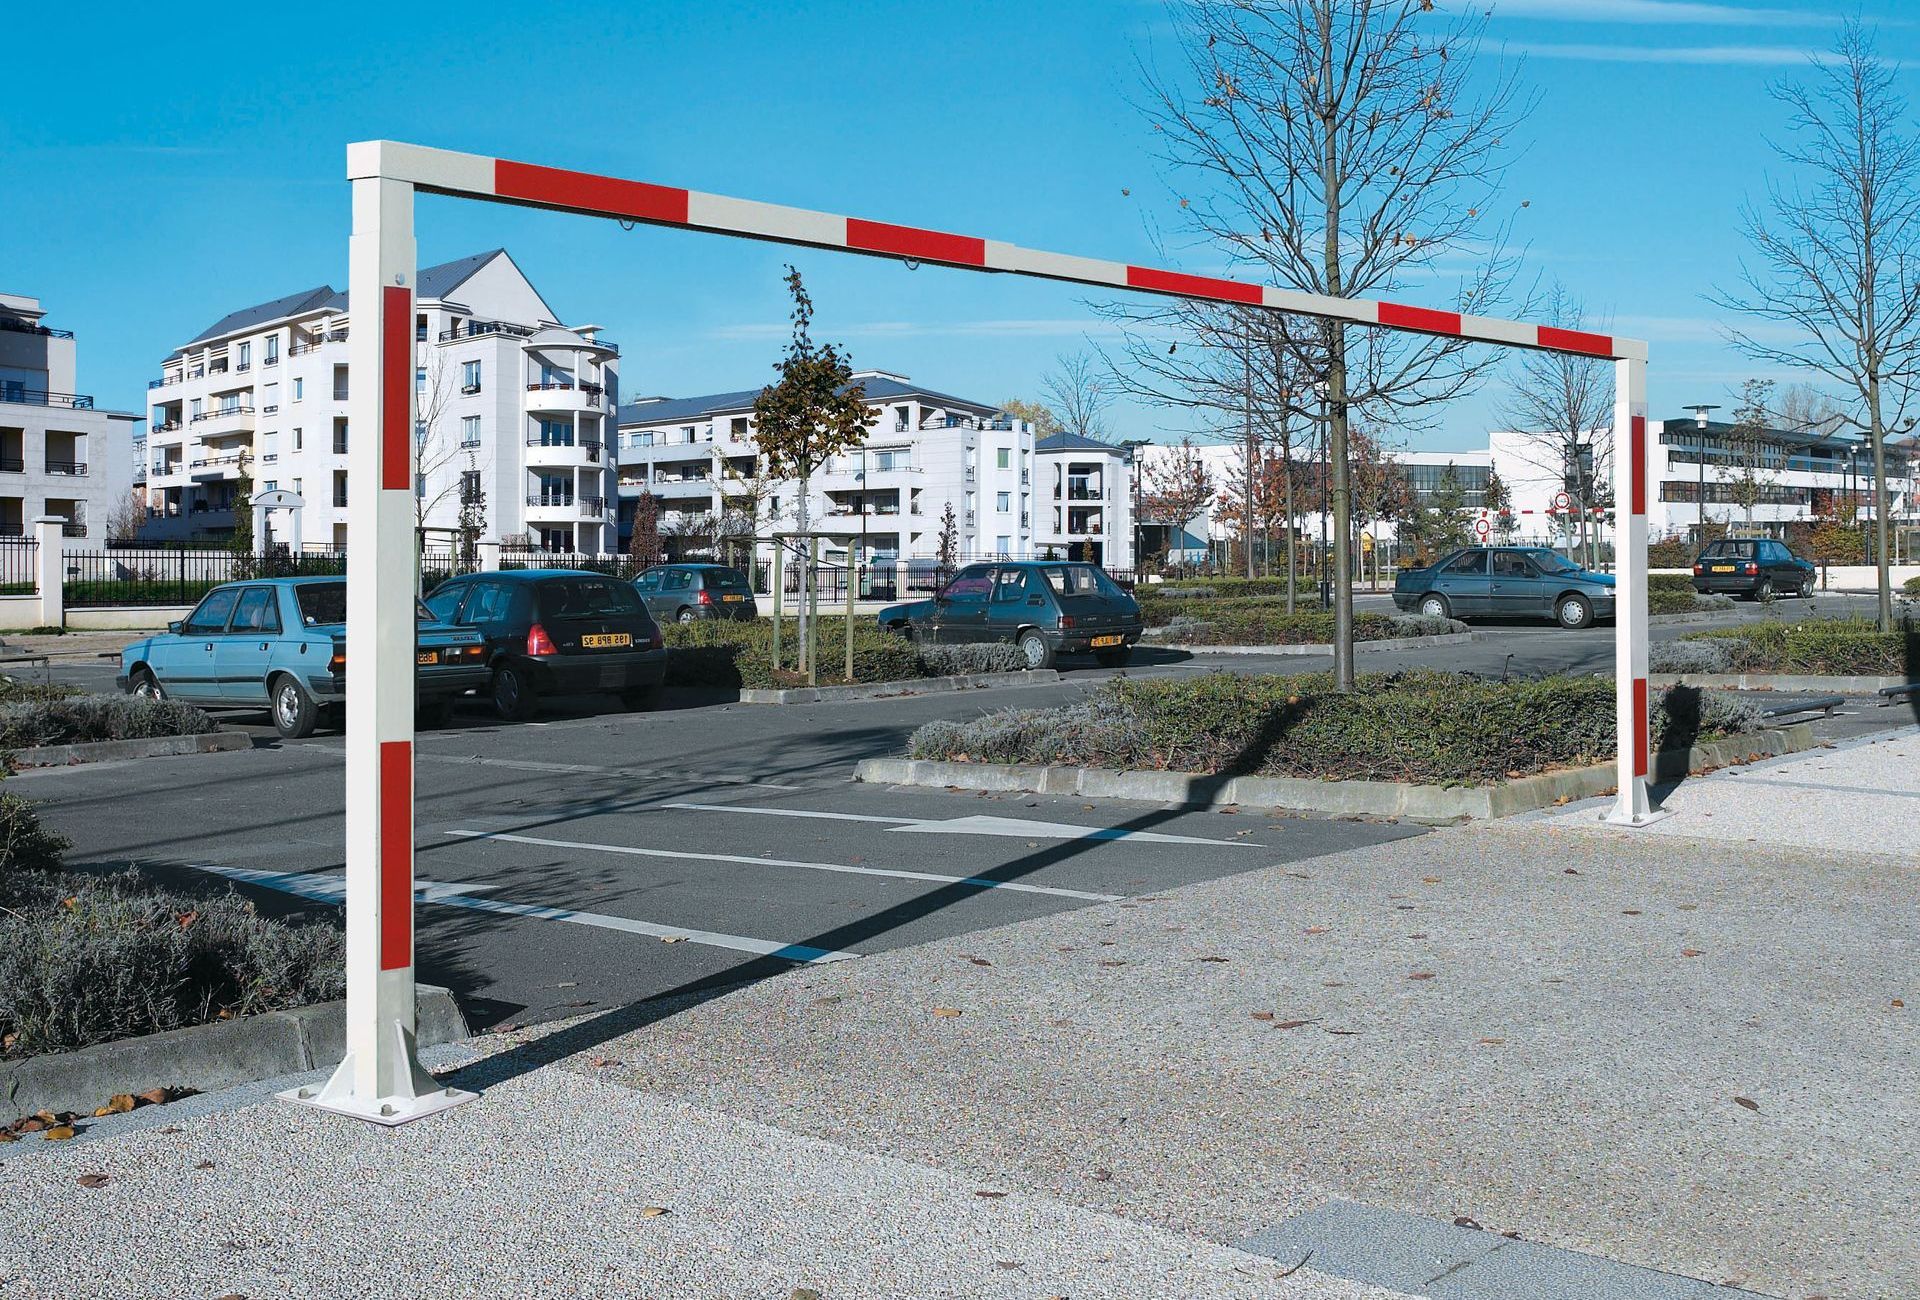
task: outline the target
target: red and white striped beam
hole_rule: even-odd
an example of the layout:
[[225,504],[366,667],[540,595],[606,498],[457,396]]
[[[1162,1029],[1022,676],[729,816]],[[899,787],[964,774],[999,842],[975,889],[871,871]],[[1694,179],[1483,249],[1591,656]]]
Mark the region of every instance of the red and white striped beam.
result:
[[1277,311],[1486,343],[1612,359],[1647,359],[1644,341],[1383,301],[1335,298],[1258,284],[1025,248],[1003,241],[747,200],[658,184],[394,142],[374,141],[349,146],[349,175],[406,180],[423,191],[880,257],[1266,308]]

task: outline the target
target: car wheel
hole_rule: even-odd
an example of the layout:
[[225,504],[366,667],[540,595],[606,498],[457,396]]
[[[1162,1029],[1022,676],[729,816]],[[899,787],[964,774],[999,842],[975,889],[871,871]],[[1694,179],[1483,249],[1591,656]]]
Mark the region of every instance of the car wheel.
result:
[[149,700],[161,700],[166,698],[165,692],[149,669],[142,667],[136,669],[129,678],[128,691],[130,695]]
[[1809,575],[1802,578],[1798,591],[1799,598],[1810,599],[1815,595],[1815,580],[1813,576]]
[[319,712],[312,699],[293,676],[284,674],[275,679],[271,693],[271,709],[274,725],[281,736],[291,739],[305,738],[312,735],[318,724]]
[[1445,597],[1436,593],[1430,593],[1422,598],[1419,605],[1419,612],[1424,616],[1436,618],[1451,618],[1450,604]]
[[630,688],[621,692],[620,699],[624,707],[630,711],[646,711],[658,708],[662,692],[661,684],[654,685]]
[[697,620],[697,616],[695,612],[691,607],[682,607],[677,612],[676,617],[676,621],[680,623],[691,623]]
[[1103,668],[1116,668],[1125,666],[1129,661],[1131,653],[1131,647],[1120,647],[1122,648],[1097,651],[1095,655],[1097,661]]
[[1574,630],[1582,629],[1591,625],[1594,617],[1592,604],[1584,597],[1579,595],[1570,595],[1563,598],[1556,607],[1556,619],[1562,627]]
[[537,707],[536,693],[531,682],[522,670],[510,664],[502,664],[494,670],[491,685],[490,696],[496,715],[504,721],[522,721],[532,716]]
[[1774,590],[1772,580],[1768,578],[1762,578],[1756,585],[1753,592],[1753,600],[1765,602],[1774,598]]
[[1038,631],[1030,630],[1021,634],[1017,643],[1024,657],[1027,670],[1039,670],[1049,668],[1055,659],[1053,650],[1044,637]]

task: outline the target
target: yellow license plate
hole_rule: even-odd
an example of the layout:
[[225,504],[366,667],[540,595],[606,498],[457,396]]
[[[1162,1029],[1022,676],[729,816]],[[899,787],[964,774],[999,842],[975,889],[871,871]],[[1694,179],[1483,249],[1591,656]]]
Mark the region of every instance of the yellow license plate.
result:
[[611,634],[593,634],[583,635],[581,643],[584,648],[594,649],[599,648],[617,648],[630,646],[632,641],[631,635],[627,633],[615,633]]
[[723,602],[730,603],[737,603],[744,600],[744,596],[739,594],[726,594],[722,596]]
[[1711,571],[1715,573],[1731,573],[1735,572],[1735,566],[1731,565],[1715,565],[1711,567]]
[[1123,644],[1125,636],[1117,635],[1109,635],[1107,636],[1099,636],[1092,638],[1090,644],[1095,647],[1105,647]]
[[420,665],[431,665],[438,662],[438,657],[437,652],[433,651],[417,651],[416,662]]

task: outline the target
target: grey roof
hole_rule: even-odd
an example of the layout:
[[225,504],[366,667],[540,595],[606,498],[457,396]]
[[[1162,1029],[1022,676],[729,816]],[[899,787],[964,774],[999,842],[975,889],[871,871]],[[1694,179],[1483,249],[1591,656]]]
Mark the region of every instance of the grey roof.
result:
[[1070,432],[1062,431],[1037,440],[1035,446],[1037,452],[1077,450],[1093,450],[1115,455],[1125,455],[1124,449],[1116,445]]
[[[241,333],[276,320],[316,310],[347,310],[347,296],[328,285],[318,287],[239,310],[225,316],[189,341],[187,348],[210,339]],[[454,291],[483,266],[495,258],[506,255],[504,248],[497,248],[423,269],[417,274],[416,293],[419,298],[443,298]]]
[[[686,398],[668,399],[624,405],[618,411],[618,424],[622,426],[702,419],[717,415],[749,412],[762,389],[757,388]],[[917,397],[942,408],[962,410],[985,416],[995,414],[999,408],[883,376],[865,375],[857,380],[868,399],[881,402]]]

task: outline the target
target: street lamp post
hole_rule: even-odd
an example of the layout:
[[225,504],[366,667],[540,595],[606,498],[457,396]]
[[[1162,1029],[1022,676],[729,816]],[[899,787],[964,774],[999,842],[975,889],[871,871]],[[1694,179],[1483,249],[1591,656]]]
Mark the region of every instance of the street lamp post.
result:
[[1706,499],[1704,486],[1706,459],[1706,446],[1705,435],[1709,422],[1709,413],[1720,408],[1716,404],[1695,404],[1690,409],[1694,412],[1698,436],[1696,440],[1697,480],[1698,544],[1704,548],[1706,541]]
[[1130,563],[1138,578],[1141,565],[1140,490],[1141,473],[1140,450],[1152,444],[1150,439],[1134,439],[1124,441],[1119,445],[1126,450],[1129,470],[1129,493],[1131,501],[1129,537],[1130,541]]

